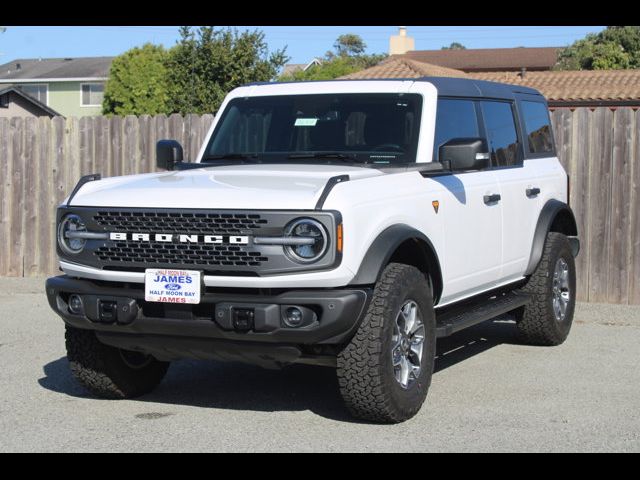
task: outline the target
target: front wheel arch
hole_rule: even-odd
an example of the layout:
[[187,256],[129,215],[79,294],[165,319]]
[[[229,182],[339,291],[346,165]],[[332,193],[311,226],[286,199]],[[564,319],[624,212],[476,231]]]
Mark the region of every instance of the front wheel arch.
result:
[[434,304],[438,302],[442,293],[443,287],[442,275],[439,261],[434,246],[425,234],[405,224],[398,224],[389,227],[382,231],[369,247],[355,276],[349,285],[372,285],[378,281],[385,267],[392,262],[414,266],[427,276],[431,284]]

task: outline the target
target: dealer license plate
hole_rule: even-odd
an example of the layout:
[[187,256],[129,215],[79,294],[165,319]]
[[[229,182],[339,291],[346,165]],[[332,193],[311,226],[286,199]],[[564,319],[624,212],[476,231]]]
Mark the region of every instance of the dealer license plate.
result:
[[145,269],[145,300],[152,302],[179,303],[197,304],[200,303],[201,282],[201,271],[185,270],[161,269]]

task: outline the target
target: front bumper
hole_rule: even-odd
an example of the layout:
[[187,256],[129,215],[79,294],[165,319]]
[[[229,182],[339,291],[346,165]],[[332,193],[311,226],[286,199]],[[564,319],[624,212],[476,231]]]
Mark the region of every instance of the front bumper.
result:
[[[102,342],[118,347],[150,353],[162,360],[181,358],[209,358],[246,361],[253,363],[290,363],[308,360],[312,352],[328,352],[334,346],[345,342],[354,333],[367,307],[371,291],[367,289],[335,289],[291,290],[266,294],[259,290],[205,288],[201,295],[201,303],[196,305],[164,304],[144,301],[143,284],[103,282],[60,276],[46,280],[46,293],[50,306],[68,325],[79,328],[94,330]],[[282,314],[291,306],[299,306],[305,313],[304,325],[296,328],[286,327]],[[69,308],[69,298],[73,293],[81,296],[84,313],[73,314]],[[252,311],[251,325],[238,323],[234,311]],[[323,363],[310,361],[306,363]]]

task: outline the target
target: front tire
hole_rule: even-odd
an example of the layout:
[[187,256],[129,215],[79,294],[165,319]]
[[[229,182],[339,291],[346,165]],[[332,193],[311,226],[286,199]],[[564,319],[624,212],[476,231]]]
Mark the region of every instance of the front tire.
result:
[[570,331],[575,308],[576,286],[576,275],[574,258],[567,237],[561,233],[549,232],[546,239],[542,257],[536,269],[521,291],[530,295],[533,299],[516,316],[517,326],[521,337],[524,342],[535,345],[550,346],[559,345],[565,341]]
[[139,353],[119,349],[100,342],[93,331],[66,326],[66,343],[67,355],[71,371],[75,379],[93,394],[101,398],[116,399],[133,398],[152,391],[160,383],[168,368],[170,362],[161,362],[150,356]]
[[353,339],[338,355],[337,372],[341,394],[350,412],[357,418],[383,423],[398,423],[413,417],[419,410],[425,400],[431,381],[435,355],[435,316],[430,285],[424,274],[414,267],[402,264],[391,263],[384,270],[376,286],[366,314]]

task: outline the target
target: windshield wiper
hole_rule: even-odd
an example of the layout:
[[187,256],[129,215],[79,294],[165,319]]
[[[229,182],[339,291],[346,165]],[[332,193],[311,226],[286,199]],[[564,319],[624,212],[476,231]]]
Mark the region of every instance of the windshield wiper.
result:
[[297,153],[288,155],[288,159],[313,159],[318,158],[335,159],[347,161],[358,161],[357,155],[353,154],[349,154],[338,152],[306,152],[304,153]]
[[225,154],[211,155],[205,157],[202,161],[205,162],[219,160],[250,160],[257,159],[258,155],[255,153],[248,154],[242,153],[229,153]]

